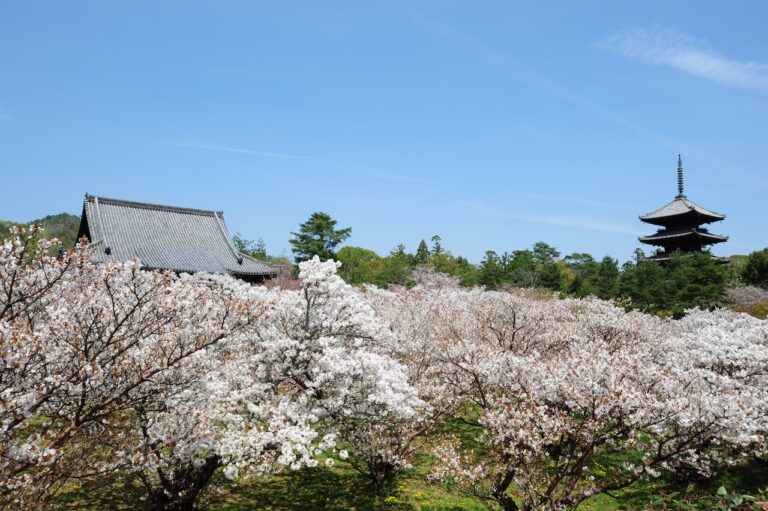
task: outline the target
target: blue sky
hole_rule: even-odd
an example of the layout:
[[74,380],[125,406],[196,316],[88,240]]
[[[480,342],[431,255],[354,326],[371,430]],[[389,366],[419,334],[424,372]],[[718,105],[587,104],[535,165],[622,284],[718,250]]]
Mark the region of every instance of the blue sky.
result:
[[326,211],[354,231],[349,243],[385,253],[401,242],[414,251],[420,239],[440,233],[445,247],[478,263],[486,250],[511,251],[544,239],[566,253],[577,251],[629,259],[638,235],[654,231],[636,218],[665,204],[676,195],[676,154],[683,153],[688,197],[729,217],[713,229],[732,238],[714,251],[719,254],[745,253],[768,245],[768,62],[768,3],[760,1],[542,2],[375,1],[362,2],[138,2],[0,2],[0,172],[4,181],[0,218],[22,221],[63,211],[79,214],[83,193],[165,204],[224,210],[230,231],[265,240],[270,253],[287,252],[289,234],[314,211]]

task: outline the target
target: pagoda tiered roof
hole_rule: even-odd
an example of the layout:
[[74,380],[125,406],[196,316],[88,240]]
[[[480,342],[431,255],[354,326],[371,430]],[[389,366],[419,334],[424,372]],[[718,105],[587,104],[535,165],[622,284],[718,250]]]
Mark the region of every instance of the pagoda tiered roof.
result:
[[713,244],[727,241],[728,237],[710,233],[705,229],[691,228],[693,229],[682,229],[673,231],[667,230],[662,230],[652,235],[639,237],[639,241],[644,243],[656,245],[664,245],[671,241],[699,240],[704,244]]
[[708,223],[723,220],[725,215],[708,210],[691,201],[686,196],[679,196],[664,206],[648,214],[639,217],[641,221],[652,224],[659,225],[664,225],[673,220],[679,219],[687,215],[694,217],[701,223]]
[[672,201],[660,208],[648,214],[639,217],[641,221],[661,227],[656,233],[638,238],[641,243],[659,246],[664,250],[660,253],[655,255],[650,259],[661,260],[667,260],[672,252],[678,251],[685,252],[701,252],[706,246],[727,241],[728,237],[711,233],[701,225],[723,220],[725,215],[707,209],[698,205],[687,198],[683,190],[683,173],[682,160],[679,155],[677,172],[678,184],[678,194]]

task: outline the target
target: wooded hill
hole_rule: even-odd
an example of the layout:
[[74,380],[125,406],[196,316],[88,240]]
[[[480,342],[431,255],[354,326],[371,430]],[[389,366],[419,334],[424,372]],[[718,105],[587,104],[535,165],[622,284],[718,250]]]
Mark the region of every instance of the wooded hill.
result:
[[21,223],[5,220],[0,220],[0,240],[8,239],[11,235],[10,229],[14,226],[38,224],[41,224],[43,228],[43,236],[48,239],[53,238],[59,238],[62,242],[63,246],[68,247],[74,244],[77,233],[79,228],[80,220],[79,216],[66,213],[58,213],[60,214],[51,215],[25,223]]

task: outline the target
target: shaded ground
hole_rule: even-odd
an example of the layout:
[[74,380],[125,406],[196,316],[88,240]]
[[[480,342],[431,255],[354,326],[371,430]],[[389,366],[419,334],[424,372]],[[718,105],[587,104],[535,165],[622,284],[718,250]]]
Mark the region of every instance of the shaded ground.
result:
[[[317,468],[241,480],[235,486],[219,474],[211,486],[217,490],[207,492],[200,508],[212,511],[433,511],[487,511],[487,507],[478,501],[429,480],[428,476],[432,462],[430,456],[420,455],[414,461],[414,468],[403,473],[392,485],[377,492],[368,479],[354,469],[350,463],[338,460],[332,468]],[[745,465],[731,468],[718,477],[711,480],[688,481],[684,479],[661,478],[656,480],[640,482],[612,495],[598,495],[580,505],[579,511],[645,510],[653,497],[674,492],[695,496],[713,497],[721,485],[731,493],[757,495],[762,492],[761,498],[768,500],[768,460],[757,459]],[[138,481],[126,482],[115,477],[105,478],[95,481],[69,484],[61,498],[58,509],[91,511],[102,510],[146,510],[141,499],[142,489]],[[478,429],[449,419],[444,426],[445,432],[457,434],[464,445],[483,455],[482,447],[477,441]],[[629,459],[626,455],[616,453],[607,456],[603,461],[604,465],[620,464]]]
[[[222,478],[218,480],[219,491],[206,496],[205,508],[211,511],[244,511],[248,510],[283,511],[487,511],[479,502],[451,491],[444,486],[430,482],[426,477],[427,465],[423,459],[414,469],[406,473],[392,486],[377,493],[365,478],[344,462],[330,469],[324,468],[310,469],[241,481],[234,487]],[[70,510],[114,510],[143,509],[138,485],[126,485],[114,479],[107,478],[82,486],[73,484],[61,498],[59,509]],[[684,492],[687,486],[685,481],[662,480],[638,484],[612,496],[600,495],[584,503],[579,509],[585,511],[616,511],[626,509],[645,509],[653,496],[674,491]],[[768,462],[758,460],[746,466],[732,469],[714,480],[698,482],[695,490],[705,495],[714,495],[718,487],[722,485],[736,493],[756,494],[768,486]]]

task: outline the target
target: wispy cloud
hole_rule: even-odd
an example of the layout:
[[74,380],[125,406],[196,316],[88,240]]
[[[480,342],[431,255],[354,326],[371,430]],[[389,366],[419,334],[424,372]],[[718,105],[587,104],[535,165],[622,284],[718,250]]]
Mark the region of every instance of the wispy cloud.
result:
[[464,206],[477,212],[484,215],[511,220],[544,224],[596,231],[635,235],[642,234],[639,230],[625,224],[597,218],[554,215],[547,215],[525,214],[513,213],[481,203],[470,201],[463,201]]
[[170,142],[171,146],[190,149],[212,151],[266,158],[290,160],[299,160],[311,163],[317,166],[333,169],[345,173],[359,175],[378,179],[416,183],[425,183],[425,179],[393,173],[360,163],[309,155],[283,153],[266,151],[216,144],[185,141]]
[[191,142],[175,142],[170,144],[176,147],[196,149],[248,155],[271,158],[305,160],[317,159],[311,156],[290,154],[270,152],[221,145],[201,143]]
[[623,203],[622,204],[575,197],[550,195],[546,194],[522,192],[514,192],[516,195],[536,200],[539,200],[555,202],[564,202],[580,204],[606,209],[633,211],[637,211],[638,207]]
[[653,64],[666,66],[713,81],[748,89],[768,92],[768,65],[758,62],[734,60],[721,55],[707,46],[706,41],[673,29],[653,29],[635,29],[616,32],[601,40],[596,42],[594,46],[628,58],[632,58]]
[[726,173],[731,177],[735,174],[741,176],[753,185],[768,188],[768,180],[754,172],[717,156],[703,149],[673,139],[658,131],[646,127],[585,97],[574,90],[506,53],[491,46],[478,38],[463,32],[450,25],[423,15],[407,4],[393,0],[390,4],[413,22],[431,33],[472,54],[488,64],[512,74],[514,79],[532,83],[551,95],[624,128],[676,154],[681,152],[700,161],[706,162]]

